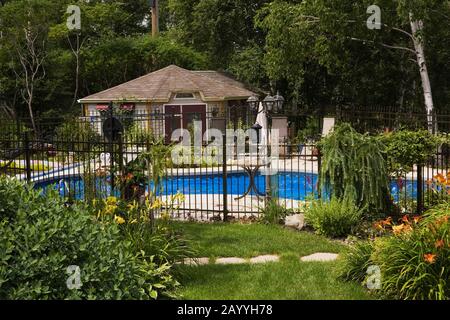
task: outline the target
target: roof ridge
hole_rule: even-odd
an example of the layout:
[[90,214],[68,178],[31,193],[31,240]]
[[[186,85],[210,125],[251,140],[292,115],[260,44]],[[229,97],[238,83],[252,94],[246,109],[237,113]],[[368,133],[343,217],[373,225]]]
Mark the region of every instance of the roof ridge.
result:
[[[250,90],[245,88],[239,87],[235,85],[227,83],[223,81],[218,80],[213,78],[208,77],[204,75],[196,73],[195,76],[204,78],[214,82],[222,84],[228,87],[231,87],[235,89],[244,90],[250,92],[251,92]],[[193,73],[193,71],[189,71],[192,73]],[[213,72],[217,72],[215,71],[210,71]]]
[[193,84],[196,88],[197,89],[200,91],[200,86],[191,79],[188,77],[186,77],[186,73],[189,73],[190,76],[192,73],[192,71],[184,69],[186,71],[182,77],[184,78],[186,82],[189,82]]
[[90,101],[119,101],[129,99],[126,97],[134,97],[135,99],[162,100],[170,99],[172,94],[183,90],[187,90],[195,92],[200,92],[203,96],[202,100],[216,98],[222,100],[234,97],[249,96],[255,94],[245,86],[241,86],[239,81],[213,70],[209,70],[205,72],[194,70],[188,70],[175,65],[170,65],[161,69],[148,73],[137,78],[96,93],[90,95],[86,97],[79,99],[80,104]]

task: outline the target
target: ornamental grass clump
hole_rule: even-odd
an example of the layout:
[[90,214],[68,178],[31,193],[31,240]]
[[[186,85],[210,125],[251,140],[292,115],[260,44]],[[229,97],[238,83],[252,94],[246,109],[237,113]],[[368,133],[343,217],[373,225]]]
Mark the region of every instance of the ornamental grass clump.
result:
[[342,255],[342,258],[340,259],[339,272],[339,278],[344,281],[355,281],[360,283],[364,283],[367,278],[367,271],[372,264],[370,260],[374,250],[374,241],[358,241],[346,249]]

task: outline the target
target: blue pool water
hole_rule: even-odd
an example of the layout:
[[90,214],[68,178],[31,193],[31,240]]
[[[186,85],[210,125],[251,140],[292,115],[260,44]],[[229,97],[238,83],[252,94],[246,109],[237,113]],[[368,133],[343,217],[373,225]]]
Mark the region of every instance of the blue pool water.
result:
[[[318,177],[316,174],[300,172],[282,172],[271,177],[271,187],[274,194],[281,198],[296,200],[304,200],[313,193],[317,194],[317,185]],[[169,177],[162,180],[162,190],[159,194],[168,195],[173,195],[179,192],[186,195],[201,194],[223,194],[223,178],[219,173],[214,175],[188,176]],[[60,195],[66,195],[70,193],[73,198],[77,200],[83,200],[85,187],[84,182],[80,177],[72,177],[65,179],[40,183],[36,184],[35,188],[44,189],[52,187],[59,191]],[[249,184],[249,177],[244,173],[233,173],[228,175],[227,180],[227,188],[228,194],[239,196],[245,193]],[[391,185],[391,192],[395,200],[398,201],[401,195],[415,196],[417,191],[416,184],[412,181],[399,183],[395,180]],[[112,193],[110,183],[104,178],[97,178],[95,185],[96,192],[99,197],[105,197],[113,194],[119,197],[119,190]],[[266,176],[258,175],[255,179],[255,184],[259,192],[264,192],[266,185]],[[254,190],[249,195],[255,195]]]

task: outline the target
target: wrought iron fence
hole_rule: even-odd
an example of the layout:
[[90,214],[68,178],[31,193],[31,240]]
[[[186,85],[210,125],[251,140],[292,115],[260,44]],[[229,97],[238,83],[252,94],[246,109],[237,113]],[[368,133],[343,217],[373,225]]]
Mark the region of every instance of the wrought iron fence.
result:
[[[131,185],[124,182],[130,173],[141,178],[133,187],[135,194],[144,195],[155,182],[147,180],[148,168],[142,167],[131,171],[129,165],[141,155],[151,150],[153,139],[161,139],[165,144],[170,142],[169,136],[180,115],[150,114],[152,115],[119,116],[120,124],[114,124],[111,117],[87,117],[69,121],[59,121],[55,124],[41,120],[39,137],[29,132],[26,125],[21,121],[0,120],[0,174],[6,174],[31,183],[44,192],[49,188],[55,189],[69,201],[98,199],[110,196],[129,197]],[[183,194],[184,200],[177,203],[174,213],[176,218],[185,219],[217,220],[229,217],[242,218],[261,215],[261,209],[269,198],[264,195],[266,189],[270,189],[271,197],[287,208],[296,211],[302,211],[308,198],[324,196],[319,189],[319,173],[321,169],[321,156],[314,144],[305,145],[283,142],[278,145],[279,157],[270,161],[273,175],[265,176],[261,173],[265,167],[261,160],[265,156],[257,146],[257,152],[252,154],[248,145],[243,155],[238,153],[233,140],[222,139],[222,161],[212,161],[208,157],[192,158],[191,162],[180,165],[174,164],[170,159],[161,182],[161,189],[157,191],[157,196],[163,204],[177,194]],[[407,212],[421,212],[428,204],[432,203],[446,191],[436,180],[446,183],[449,169],[450,155],[448,147],[438,149],[436,154],[426,165],[417,167],[408,175],[392,180],[391,189],[393,200]],[[225,119],[207,117],[206,128],[217,126],[222,129],[228,126]],[[206,140],[200,148],[203,152],[210,141]]]
[[[425,110],[418,109],[408,110],[402,110],[397,107],[353,107],[339,107],[335,109],[335,115],[338,121],[351,123],[354,128],[361,132],[367,132],[374,133],[397,129],[401,127],[414,130],[419,129],[428,129],[427,116]],[[445,109],[434,113],[435,131],[439,132],[450,133],[450,110]]]

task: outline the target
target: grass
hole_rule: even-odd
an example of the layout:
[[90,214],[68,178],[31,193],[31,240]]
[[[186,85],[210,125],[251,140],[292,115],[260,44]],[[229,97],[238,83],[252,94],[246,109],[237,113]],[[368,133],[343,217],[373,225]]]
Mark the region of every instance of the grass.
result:
[[[44,165],[40,163],[34,163],[36,164],[31,164],[30,169],[32,171],[48,171],[52,168],[51,167]],[[13,162],[6,168],[12,171],[13,170],[18,170],[25,171],[26,167],[25,165],[18,164],[15,162]],[[1,167],[7,164],[9,162],[6,162],[0,161],[0,167]]]
[[343,245],[320,236],[305,232],[298,232],[280,227],[255,224],[251,225],[231,224],[210,224],[178,223],[177,225],[192,242],[198,253],[198,257],[242,257],[247,258],[267,254],[278,254],[281,258],[279,262],[259,265],[211,265],[195,267],[183,266],[180,281],[183,285],[179,292],[184,299],[193,300],[202,300],[206,299],[217,300],[260,300],[335,300],[339,299],[356,300],[363,300],[372,298],[363,287],[355,283],[344,283],[337,280],[335,270],[338,262],[302,262],[298,259],[302,256],[318,252],[340,253],[343,249]]

